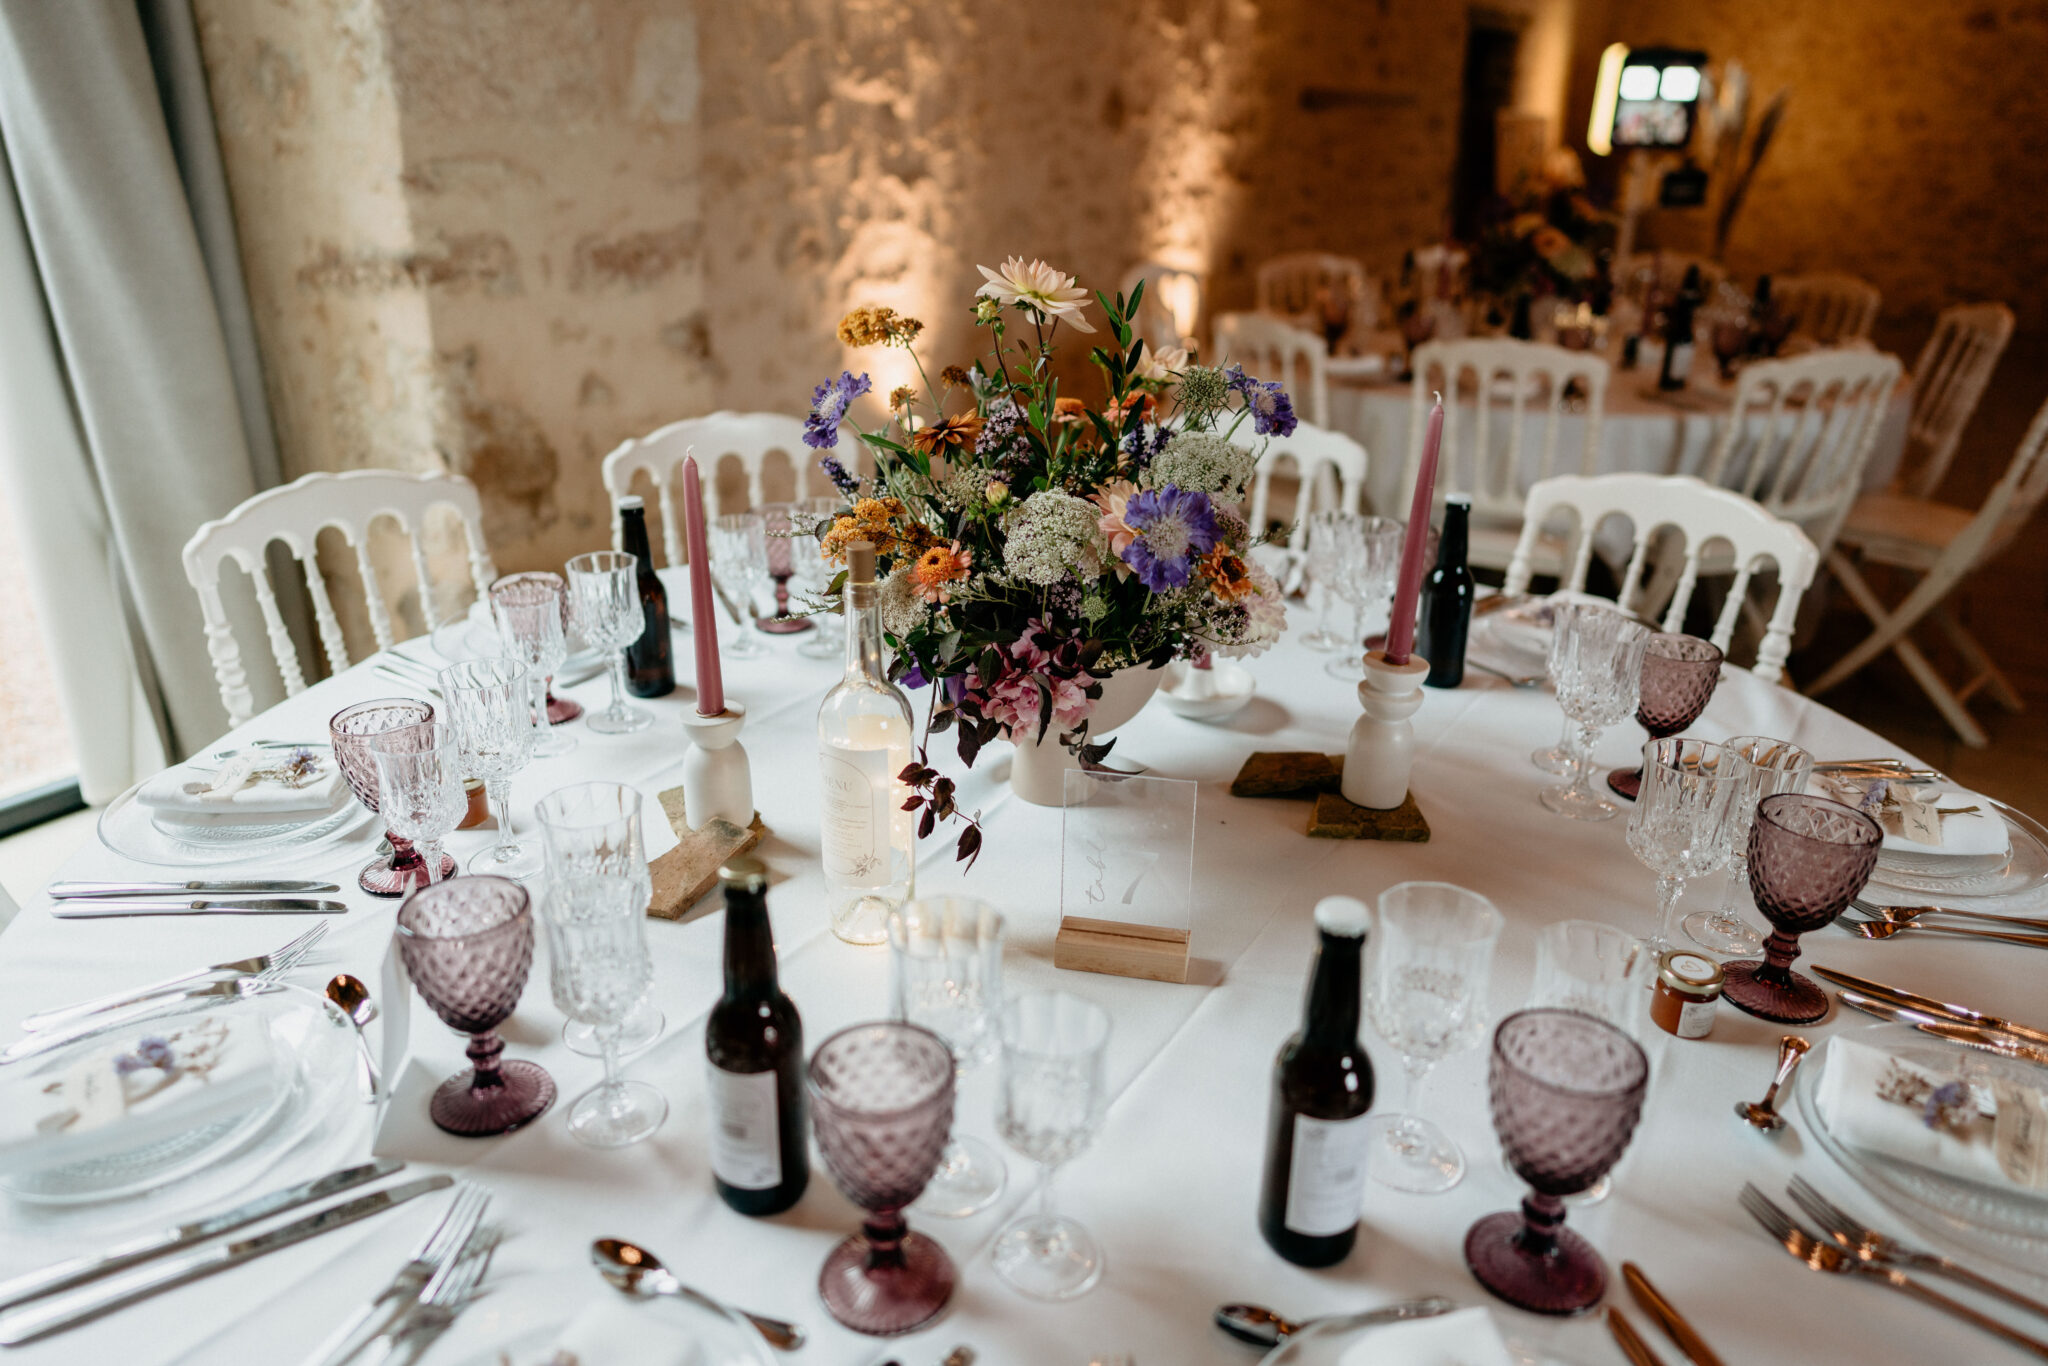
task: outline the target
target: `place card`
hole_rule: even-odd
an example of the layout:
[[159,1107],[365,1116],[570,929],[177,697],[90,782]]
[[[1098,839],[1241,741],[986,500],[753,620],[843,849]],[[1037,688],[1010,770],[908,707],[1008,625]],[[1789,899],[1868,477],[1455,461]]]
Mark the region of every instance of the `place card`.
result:
[[1188,974],[1197,783],[1187,780],[1075,769],[1064,774],[1061,850],[1061,926],[1055,942],[1055,967],[1183,983]]

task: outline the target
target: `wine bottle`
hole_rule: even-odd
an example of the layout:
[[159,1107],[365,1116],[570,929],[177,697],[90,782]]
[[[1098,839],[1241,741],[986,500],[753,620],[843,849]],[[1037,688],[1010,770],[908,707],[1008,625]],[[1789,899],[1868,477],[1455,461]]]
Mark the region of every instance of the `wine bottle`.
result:
[[1753,358],[1775,354],[1776,345],[1773,339],[1774,306],[1772,300],[1772,276],[1767,273],[1759,276],[1755,292],[1752,299],[1746,349]]
[[669,695],[675,689],[670,622],[665,590],[653,564],[643,499],[633,494],[618,499],[622,550],[638,559],[637,589],[645,622],[642,635],[626,648],[627,690],[639,698]]
[[756,1217],[790,1209],[803,1195],[809,1178],[802,1024],[797,1008],[779,987],[775,949],[766,904],[767,871],[759,859],[742,854],[720,869],[725,901],[724,992],[708,1015],[705,1034],[709,1079],[711,1163],[718,1195],[736,1211]]
[[841,939],[858,945],[884,942],[888,914],[914,895],[914,831],[910,813],[902,809],[909,792],[899,776],[912,759],[913,717],[907,697],[886,676],[875,571],[876,549],[870,542],[851,544],[845,585],[846,661],[842,680],[825,696],[817,721],[823,800],[821,842],[832,929]]
[[1669,313],[1666,328],[1666,344],[1658,386],[1663,390],[1679,390],[1685,387],[1692,363],[1695,338],[1695,315],[1703,299],[1700,271],[1697,265],[1689,265]]
[[1463,494],[1448,496],[1437,559],[1423,582],[1415,651],[1430,664],[1424,683],[1435,688],[1457,688],[1463,681],[1468,634],[1475,600],[1475,584],[1467,563],[1471,498]]
[[1373,1069],[1358,1036],[1362,983],[1362,950],[1369,916],[1362,901],[1334,895],[1319,902],[1314,914],[1321,941],[1310,980],[1303,1028],[1284,1045],[1277,1056],[1259,1220],[1262,1236],[1280,1256],[1298,1265],[1320,1267],[1344,1260],[1355,1244],[1366,1175],[1369,1136],[1366,1115],[1374,1095]]

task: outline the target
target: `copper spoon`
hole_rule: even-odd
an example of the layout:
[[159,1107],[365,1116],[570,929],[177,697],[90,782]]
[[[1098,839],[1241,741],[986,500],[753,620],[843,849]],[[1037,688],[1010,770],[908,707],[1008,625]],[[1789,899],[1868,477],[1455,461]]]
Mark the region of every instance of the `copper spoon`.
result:
[[1783,1128],[1786,1122],[1774,1109],[1775,1098],[1811,1046],[1806,1038],[1795,1035],[1786,1035],[1781,1038],[1776,1072],[1767,1092],[1759,1103],[1737,1102],[1734,1108],[1737,1116],[1761,1132],[1773,1134]]

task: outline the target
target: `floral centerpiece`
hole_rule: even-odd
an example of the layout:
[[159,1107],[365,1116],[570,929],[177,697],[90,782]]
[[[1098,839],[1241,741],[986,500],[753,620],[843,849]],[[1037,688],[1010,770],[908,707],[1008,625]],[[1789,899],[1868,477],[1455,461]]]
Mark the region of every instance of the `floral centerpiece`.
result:
[[927,764],[930,735],[952,729],[965,765],[997,737],[1030,746],[1054,740],[1085,764],[1100,763],[1111,745],[1090,740],[1090,717],[1112,675],[1184,659],[1258,654],[1278,639],[1286,617],[1278,584],[1248,555],[1257,539],[1239,509],[1258,455],[1237,437],[1291,434],[1297,421],[1283,388],[1229,369],[1193,365],[1184,351],[1151,352],[1131,329],[1142,295],[1095,296],[1113,339],[1089,352],[1103,387],[1093,400],[1061,393],[1051,365],[1062,326],[1091,335],[1087,292],[1044,263],[1013,258],[998,272],[985,267],[973,314],[986,350],[971,366],[948,365],[932,376],[914,348],[924,324],[884,307],[857,308],[840,322],[839,338],[850,347],[893,346],[909,351],[924,384],[891,392],[886,425],[857,435],[874,453],[875,475],[859,479],[833,454],[852,402],[872,389],[871,377],[845,372],[817,387],[804,435],[847,504],[819,533],[828,558],[840,561],[856,540],[876,545],[883,629],[896,680],[927,692],[926,725],[915,762],[902,773],[924,838],[942,821],[962,821],[957,857],[971,861],[981,845],[978,822],[954,806],[952,782]]
[[1600,252],[1614,245],[1615,217],[1590,199],[1578,161],[1568,154],[1547,160],[1541,173],[1524,179],[1512,195],[1496,203],[1480,229],[1473,256],[1473,284],[1477,291],[1501,300],[1551,296],[1573,303],[1590,300],[1601,280]]

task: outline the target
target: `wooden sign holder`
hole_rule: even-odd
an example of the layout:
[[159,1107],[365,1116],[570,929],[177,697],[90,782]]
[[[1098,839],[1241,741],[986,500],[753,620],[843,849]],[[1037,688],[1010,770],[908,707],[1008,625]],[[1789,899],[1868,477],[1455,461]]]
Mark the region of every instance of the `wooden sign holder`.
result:
[[717,884],[719,869],[730,859],[753,849],[765,835],[765,828],[757,811],[746,829],[716,817],[697,830],[692,830],[686,818],[684,788],[678,787],[660,793],[659,800],[679,841],[677,847],[649,862],[653,891],[648,911],[649,916],[674,921],[684,920],[693,907]]
[[1174,983],[1188,982],[1190,931],[1063,915],[1054,946],[1055,968],[1103,973]]

